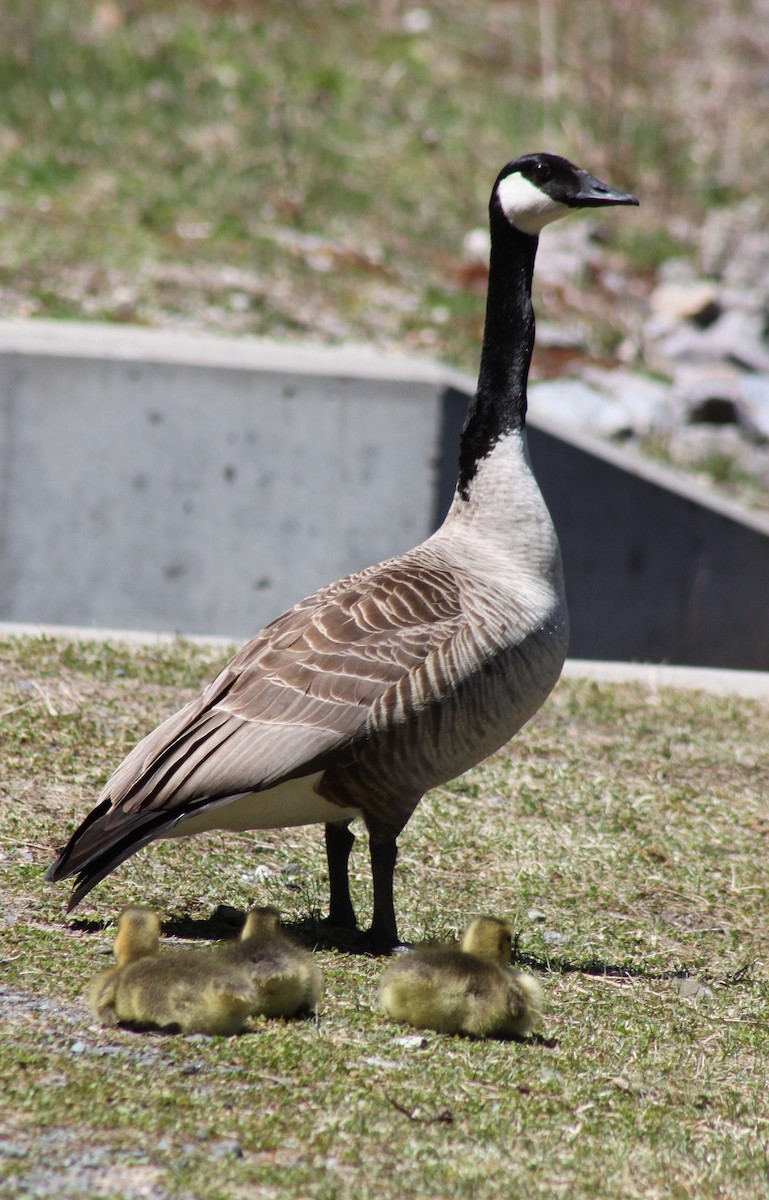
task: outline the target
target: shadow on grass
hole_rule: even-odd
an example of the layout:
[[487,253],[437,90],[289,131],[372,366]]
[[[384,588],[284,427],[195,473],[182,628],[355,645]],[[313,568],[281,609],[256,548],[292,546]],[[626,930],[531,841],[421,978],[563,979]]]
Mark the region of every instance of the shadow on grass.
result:
[[[631,962],[615,963],[596,958],[573,960],[565,958],[542,957],[518,952],[514,945],[512,959],[514,965],[543,973],[571,974],[576,973],[591,976],[637,979],[652,981],[681,980],[692,977],[687,970],[679,968],[662,971],[649,969],[635,965]],[[722,986],[734,986],[743,983],[753,972],[754,962],[747,962],[736,971],[719,976],[698,972],[697,979],[702,982],[716,982]]]
[[[570,959],[565,957],[539,956],[521,952],[514,943],[511,964],[541,973],[572,974],[653,981],[683,980],[691,977],[687,969],[652,970],[631,961],[613,962],[598,958]],[[328,921],[317,917],[308,917],[283,924],[284,931],[309,950],[329,950],[369,957],[387,957],[381,954],[373,954],[368,946],[363,932],[331,926]],[[219,905],[208,918],[193,918],[183,914],[173,915],[162,923],[163,935],[188,940],[220,941],[237,938],[245,921],[246,912],[227,905]],[[722,975],[696,973],[700,982],[714,982],[721,986],[738,986],[752,975],[755,963],[748,961],[736,971]],[[71,928],[79,932],[103,934],[111,921],[84,918],[73,921]]]
[[[218,941],[236,938],[244,925],[246,912],[230,906],[220,904],[208,917],[194,918],[184,914],[174,914],[162,922],[162,935],[188,940]],[[326,920],[315,917],[284,923],[283,928],[286,933],[309,950],[333,950],[356,955],[375,957],[367,946],[364,932],[331,926]],[[78,932],[93,934],[104,934],[112,925],[112,919],[79,918],[72,921],[70,928]]]

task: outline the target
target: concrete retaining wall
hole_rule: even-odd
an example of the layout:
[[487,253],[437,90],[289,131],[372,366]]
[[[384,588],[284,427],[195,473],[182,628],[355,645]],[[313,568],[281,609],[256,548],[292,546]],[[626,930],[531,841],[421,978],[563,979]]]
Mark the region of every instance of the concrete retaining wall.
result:
[[[414,545],[439,522],[453,491],[457,440],[474,381],[431,362],[388,356],[365,349],[281,346],[268,342],[42,321],[0,323],[0,620],[246,636],[323,582]],[[583,658],[617,658],[769,670],[769,523],[604,444],[531,422],[531,456],[561,538],[572,614],[572,653]]]
[[247,635],[304,595],[350,571],[410,547],[431,533],[440,448],[442,377],[433,364],[403,364],[380,355],[172,335],[155,332],[35,322],[25,327],[0,323],[0,619]]

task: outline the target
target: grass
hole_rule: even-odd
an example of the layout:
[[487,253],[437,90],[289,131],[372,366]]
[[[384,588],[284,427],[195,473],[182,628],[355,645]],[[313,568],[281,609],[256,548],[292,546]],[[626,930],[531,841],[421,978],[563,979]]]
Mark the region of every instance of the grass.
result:
[[[103,882],[72,917],[63,916],[64,888],[44,886],[41,876],[57,845],[90,808],[103,778],[138,737],[211,675],[219,663],[212,651],[182,642],[153,649],[25,638],[2,643],[0,785],[4,981],[0,996],[5,1092],[0,1143],[0,1195],[203,1197],[510,1197],[765,1197],[769,1127],[765,1101],[769,936],[766,863],[769,705],[744,700],[563,681],[541,713],[509,747],[421,804],[402,838],[396,886],[402,934],[412,940],[453,936],[472,912],[507,914],[517,928],[516,960],[539,976],[547,1000],[542,1031],[528,1042],[475,1042],[430,1034],[416,1039],[380,1018],[374,1002],[383,963],[318,943],[327,993],[317,1021],[262,1023],[232,1040],[141,1035],[94,1026],[81,1000],[85,982],[107,962],[118,908],[139,898],[159,908],[170,938],[209,938],[223,929],[215,908],[275,902],[298,937],[313,946],[327,893],[318,828],[239,835],[209,834],[188,844],[161,843],[140,853]],[[352,884],[362,923],[371,913],[365,850],[353,851]]]
[[[474,371],[484,304],[483,285],[467,271],[461,245],[466,232],[484,224],[488,193],[497,168],[518,152],[545,147],[566,153],[643,196],[644,207],[630,219],[604,223],[633,270],[644,276],[682,244],[670,218],[699,221],[715,196],[723,204],[760,192],[769,134],[754,105],[768,55],[747,4],[702,5],[694,23],[684,2],[655,0],[632,11],[622,0],[589,0],[578,6],[559,0],[505,6],[486,0],[368,5],[356,0],[296,0],[279,13],[261,0],[48,0],[6,0],[0,12],[0,70],[4,83],[0,146],[0,314],[90,318],[338,340],[352,338],[430,352]],[[581,300],[550,289],[545,308],[580,319]],[[611,297],[590,320],[624,333]],[[453,319],[443,325],[432,315],[447,308]]]

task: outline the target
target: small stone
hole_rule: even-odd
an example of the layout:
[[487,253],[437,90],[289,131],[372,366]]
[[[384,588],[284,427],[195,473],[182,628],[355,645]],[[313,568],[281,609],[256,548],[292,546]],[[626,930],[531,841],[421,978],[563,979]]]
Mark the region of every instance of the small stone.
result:
[[692,978],[685,977],[675,979],[674,984],[678,992],[679,996],[688,998],[709,997],[713,995],[712,989]]
[[568,326],[545,321],[537,323],[537,346],[541,349],[583,349],[585,345],[585,335],[580,329],[573,325]]
[[532,907],[527,914],[527,919],[532,922],[542,922],[546,920],[546,913],[543,911]]
[[530,384],[528,391],[528,403],[530,415],[535,419],[542,418],[582,428],[594,426],[596,413],[603,404],[603,398],[596,390],[579,379],[564,379],[556,381],[541,381]]
[[394,1039],[394,1044],[402,1047],[407,1050],[422,1050],[427,1048],[428,1044],[427,1039],[420,1035],[406,1035]]
[[14,1142],[3,1138],[0,1142],[0,1158],[24,1158],[28,1156],[29,1152],[29,1147],[19,1142]]
[[421,7],[416,7],[406,11],[403,16],[402,21],[402,28],[405,33],[413,35],[419,35],[429,32],[432,26],[432,16],[429,10]]
[[472,264],[487,266],[490,252],[490,240],[488,230],[481,228],[476,228],[468,231],[463,240],[462,250],[465,261]]
[[244,1155],[242,1147],[239,1142],[233,1139],[228,1139],[209,1145],[206,1150],[206,1154],[214,1158],[225,1158],[230,1157],[239,1158],[243,1158]]
[[247,884],[260,884],[272,877],[274,873],[272,869],[264,864],[260,864],[252,870],[247,872],[241,873],[241,881]]
[[400,1065],[398,1062],[382,1058],[381,1056],[366,1056],[360,1060],[367,1065],[382,1069],[390,1070],[397,1069]]
[[542,939],[546,944],[558,946],[566,944],[569,941],[568,936],[558,931],[550,929],[542,931]]

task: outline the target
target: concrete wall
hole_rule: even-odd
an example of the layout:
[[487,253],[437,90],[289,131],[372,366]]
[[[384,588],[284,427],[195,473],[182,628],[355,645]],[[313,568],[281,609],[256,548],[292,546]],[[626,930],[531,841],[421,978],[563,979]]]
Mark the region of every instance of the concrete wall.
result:
[[247,635],[313,589],[361,566],[409,548],[431,532],[440,430],[441,377],[433,364],[404,364],[367,353],[280,347],[230,339],[194,338],[153,332],[35,322],[26,327],[0,323],[0,619]]
[[[434,363],[385,355],[362,349],[286,347],[264,342],[40,321],[0,323],[0,620],[246,636],[320,584],[417,543],[439,522],[453,492],[457,442],[473,381]],[[769,670],[769,524],[611,446],[531,421],[531,458],[561,537],[572,618],[572,655]]]
[[561,541],[572,622],[570,653],[576,658],[617,659],[743,669],[769,670],[769,520],[687,484],[672,473],[620,450],[571,434],[567,442],[559,431],[540,423],[529,434],[531,458]]

